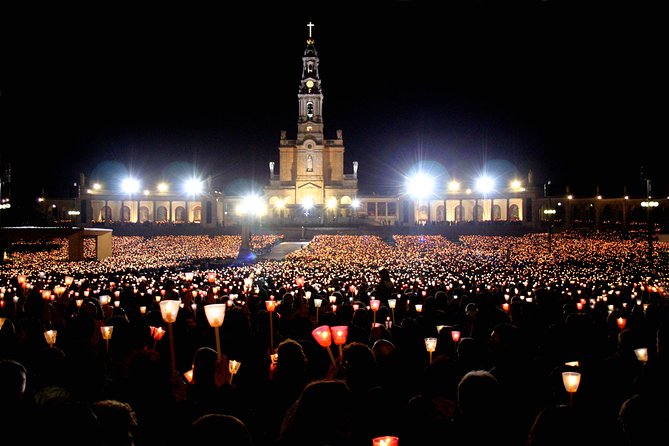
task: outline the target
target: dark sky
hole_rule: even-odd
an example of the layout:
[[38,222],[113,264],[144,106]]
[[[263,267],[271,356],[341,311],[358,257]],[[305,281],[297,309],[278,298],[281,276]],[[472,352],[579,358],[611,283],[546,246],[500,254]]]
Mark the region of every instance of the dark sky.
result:
[[91,177],[118,164],[140,177],[171,175],[191,169],[213,178],[214,184],[228,191],[252,179],[259,188],[268,180],[268,161],[278,161],[278,139],[282,128],[294,139],[297,120],[297,93],[308,22],[312,20],[324,95],[325,134],[332,139],[337,129],[344,130],[346,172],[358,160],[361,192],[382,192],[399,183],[419,160],[436,172],[464,179],[478,171],[526,176],[530,168],[538,185],[550,179],[559,194],[568,184],[577,195],[594,195],[597,185],[604,195],[643,194],[640,167],[645,164],[656,195],[668,193],[666,168],[660,163],[666,150],[663,122],[667,73],[663,66],[666,53],[659,12],[637,2],[463,1],[456,2],[377,1],[354,7],[337,2],[301,3],[295,6],[246,3],[231,9],[186,6],[124,7],[113,5],[8,11],[2,15],[2,53],[0,63],[0,153],[4,163],[11,162],[13,194],[37,195],[43,187],[49,196],[62,195],[82,172]]

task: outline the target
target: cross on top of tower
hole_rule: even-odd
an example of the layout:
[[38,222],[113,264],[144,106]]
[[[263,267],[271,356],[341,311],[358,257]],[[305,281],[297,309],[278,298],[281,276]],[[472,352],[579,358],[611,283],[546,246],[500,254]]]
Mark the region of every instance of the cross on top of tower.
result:
[[307,25],[307,26],[309,29],[309,38],[312,38],[312,27],[315,25],[312,23],[310,21]]

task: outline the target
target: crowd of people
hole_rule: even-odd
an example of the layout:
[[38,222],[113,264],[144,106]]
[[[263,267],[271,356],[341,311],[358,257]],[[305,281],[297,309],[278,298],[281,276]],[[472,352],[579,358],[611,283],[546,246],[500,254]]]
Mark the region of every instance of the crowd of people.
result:
[[[548,246],[546,233],[516,237],[463,236],[454,241],[438,235],[398,236],[385,240],[377,236],[317,235],[306,247],[284,258],[202,270],[202,259],[235,259],[241,245],[240,237],[113,237],[113,256],[101,261],[67,262],[64,243],[15,250],[0,270],[0,401],[4,444],[144,445],[211,444],[255,446],[334,445],[369,446],[376,437],[396,436],[402,446],[437,444],[461,445],[498,444],[525,446],[605,443],[613,446],[663,444],[669,432],[669,314],[668,310],[669,245],[656,242],[650,258],[646,240],[627,233],[554,233]],[[263,253],[282,240],[281,236],[253,236],[252,250]],[[222,325],[211,324],[206,308],[217,303],[226,310]],[[164,301],[175,301],[176,320],[172,321],[160,309]],[[568,388],[562,372],[578,372],[577,388]]]

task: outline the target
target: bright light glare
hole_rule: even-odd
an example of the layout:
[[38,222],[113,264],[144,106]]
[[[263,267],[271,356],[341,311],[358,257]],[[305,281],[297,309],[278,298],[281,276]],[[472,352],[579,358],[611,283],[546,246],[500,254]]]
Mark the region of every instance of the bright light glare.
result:
[[492,178],[485,176],[478,178],[476,182],[476,188],[479,192],[486,193],[492,191],[494,187],[494,181]]
[[261,197],[254,195],[246,195],[242,200],[240,204],[237,209],[238,214],[260,216],[266,214],[266,206],[262,201]]
[[448,183],[448,190],[451,192],[456,192],[460,190],[460,184],[458,181],[454,180],[453,180]]
[[408,179],[407,185],[407,193],[412,196],[419,199],[421,198],[425,198],[431,195],[434,185],[434,179],[431,177],[423,173],[418,173]]
[[328,199],[327,206],[328,208],[332,210],[333,209],[337,206],[337,200],[335,197],[331,197]]
[[196,179],[190,179],[185,182],[184,186],[186,193],[187,193],[191,195],[197,195],[201,193],[202,191],[202,182]]
[[123,192],[130,194],[136,193],[140,188],[140,184],[139,181],[133,178],[127,178],[122,181],[121,187]]
[[94,183],[93,185],[93,189],[95,190],[99,190],[101,189],[101,185],[98,183]]
[[162,182],[157,185],[158,192],[167,192],[169,189],[168,183]]
[[354,209],[355,207],[355,209],[359,208],[361,204],[359,199],[353,199],[351,204]]
[[516,179],[511,181],[510,185],[512,189],[520,189],[521,187],[521,183],[520,181]]
[[313,198],[309,197],[305,197],[302,203],[302,207],[306,210],[313,208],[314,204]]

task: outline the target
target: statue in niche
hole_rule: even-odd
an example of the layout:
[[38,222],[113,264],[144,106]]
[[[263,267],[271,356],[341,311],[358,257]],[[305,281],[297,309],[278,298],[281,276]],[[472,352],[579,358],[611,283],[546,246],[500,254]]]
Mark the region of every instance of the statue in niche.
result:
[[341,139],[340,140],[343,138],[342,134],[342,130],[340,129],[339,128],[336,132],[337,139]]
[[270,163],[269,161],[269,165],[270,175],[273,176],[274,174],[274,170],[275,162],[271,161]]
[[353,161],[353,175],[357,177],[358,166],[358,162],[357,161]]
[[282,140],[286,140],[287,136],[286,135],[286,130],[281,130],[280,135],[280,139]]
[[311,154],[309,154],[307,155],[306,164],[306,171],[309,172],[313,172],[313,159]]

